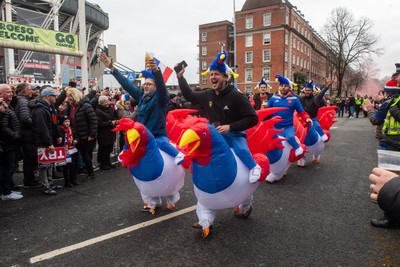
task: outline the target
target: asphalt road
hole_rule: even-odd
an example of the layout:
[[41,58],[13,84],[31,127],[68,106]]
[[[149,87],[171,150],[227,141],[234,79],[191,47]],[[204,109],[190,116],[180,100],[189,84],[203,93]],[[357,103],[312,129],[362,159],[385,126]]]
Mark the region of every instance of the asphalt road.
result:
[[340,118],[331,131],[332,137],[325,149],[320,164],[313,164],[309,161],[306,168],[291,166],[287,174],[280,182],[273,184],[261,183],[255,193],[253,213],[248,219],[239,219],[233,216],[233,209],[218,211],[212,235],[206,240],[200,239],[200,232],[190,226],[197,221],[195,210],[195,198],[190,174],[186,175],[185,185],[181,193],[181,200],[174,212],[167,212],[164,206],[154,216],[139,211],[142,204],[138,191],[127,170],[123,168],[109,171],[98,171],[96,181],[91,181],[70,189],[61,189],[56,196],[43,195],[40,188],[23,190],[24,198],[18,201],[0,201],[0,266],[225,266],[400,266],[400,230],[377,229],[370,226],[370,219],[383,215],[378,206],[369,200],[368,176],[372,168],[377,165],[376,142],[373,128],[365,118],[354,119]]

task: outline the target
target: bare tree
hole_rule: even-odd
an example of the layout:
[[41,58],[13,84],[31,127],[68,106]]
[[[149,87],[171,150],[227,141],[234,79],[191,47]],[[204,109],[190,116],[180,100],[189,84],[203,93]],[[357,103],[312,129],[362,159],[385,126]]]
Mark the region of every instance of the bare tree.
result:
[[378,37],[371,33],[372,31],[373,23],[370,19],[363,17],[358,20],[355,20],[352,14],[345,8],[336,8],[331,13],[323,29],[323,34],[329,47],[334,54],[333,63],[334,66],[338,84],[338,95],[341,95],[344,77],[348,68],[353,64],[366,58],[372,54],[381,54],[381,49],[376,47]]

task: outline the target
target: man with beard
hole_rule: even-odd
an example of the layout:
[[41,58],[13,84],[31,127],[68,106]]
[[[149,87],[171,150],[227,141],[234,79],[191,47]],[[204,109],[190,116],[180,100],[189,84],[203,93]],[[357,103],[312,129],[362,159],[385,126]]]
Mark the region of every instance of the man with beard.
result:
[[285,107],[289,109],[281,111],[279,111],[272,116],[279,116],[284,120],[275,124],[275,128],[283,130],[285,138],[295,151],[295,157],[299,156],[303,154],[304,150],[296,140],[295,135],[295,130],[293,124],[293,115],[295,110],[303,120],[311,124],[312,124],[312,121],[308,114],[304,110],[298,98],[291,93],[291,82],[287,78],[280,75],[276,75],[276,78],[279,83],[279,92],[275,95],[270,98],[268,103],[268,107]]
[[[322,129],[320,125],[317,117],[318,111],[322,104],[323,98],[326,92],[329,88],[332,83],[331,80],[326,79],[326,84],[323,88],[318,94],[314,94],[315,88],[314,80],[310,79],[305,86],[304,91],[304,95],[300,97],[300,101],[304,109],[311,118],[316,130],[321,137],[321,140],[325,142],[328,138]],[[302,167],[305,166],[305,159],[303,158],[298,161],[298,166]],[[313,155],[313,162],[317,163],[320,159],[320,155]]]

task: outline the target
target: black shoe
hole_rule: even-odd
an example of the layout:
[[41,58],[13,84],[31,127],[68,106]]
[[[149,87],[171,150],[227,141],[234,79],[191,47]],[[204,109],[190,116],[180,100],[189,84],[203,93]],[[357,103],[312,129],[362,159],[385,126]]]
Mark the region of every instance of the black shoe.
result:
[[87,172],[88,171],[84,168],[80,169],[78,169],[78,173],[81,174],[86,174]]
[[[145,206],[141,209],[140,210],[140,211],[145,212],[149,212],[150,211],[150,207],[146,206]],[[155,210],[161,208],[162,206],[162,204],[158,204],[155,206]]]
[[34,188],[41,187],[42,185],[42,184],[36,181],[35,181],[31,183],[25,183],[23,184],[23,188]]
[[74,187],[73,186],[73,184],[71,183],[67,183],[66,182],[65,187],[70,188]]
[[100,170],[109,170],[112,168],[110,166],[106,165],[101,165],[100,168]]
[[95,174],[93,173],[88,175],[87,175],[85,179],[82,180],[82,183],[84,183],[90,180],[93,181],[95,180]]
[[79,185],[81,183],[78,183],[78,182],[74,180],[75,181],[71,181],[71,184],[75,186]]
[[377,219],[372,219],[371,221],[371,225],[375,227],[382,228],[389,228],[387,229],[394,228],[400,228],[400,223],[389,220],[388,220],[385,215],[384,217]]

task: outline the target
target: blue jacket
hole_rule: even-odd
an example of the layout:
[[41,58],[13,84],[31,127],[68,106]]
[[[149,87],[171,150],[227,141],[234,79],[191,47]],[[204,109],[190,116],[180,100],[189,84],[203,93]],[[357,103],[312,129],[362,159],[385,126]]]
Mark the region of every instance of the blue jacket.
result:
[[285,107],[290,109],[281,111],[274,114],[274,116],[279,116],[284,120],[276,124],[275,127],[279,129],[291,126],[293,126],[293,114],[296,110],[301,117],[305,120],[310,117],[304,110],[300,101],[300,99],[290,93],[288,95],[282,96],[279,94],[274,95],[269,99],[268,103],[268,107]]
[[156,91],[148,94],[144,94],[144,92],[138,88],[132,85],[130,81],[126,78],[114,67],[112,74],[126,91],[138,102],[137,116],[138,122],[142,123],[155,137],[163,136],[167,136],[166,125],[166,112],[168,104],[170,100],[162,75],[161,70],[154,73],[156,87]]

